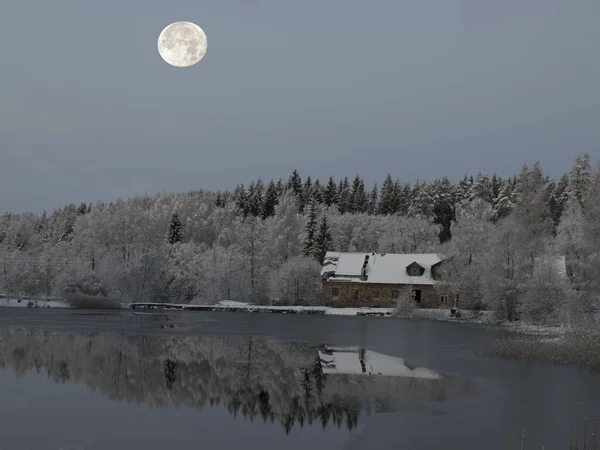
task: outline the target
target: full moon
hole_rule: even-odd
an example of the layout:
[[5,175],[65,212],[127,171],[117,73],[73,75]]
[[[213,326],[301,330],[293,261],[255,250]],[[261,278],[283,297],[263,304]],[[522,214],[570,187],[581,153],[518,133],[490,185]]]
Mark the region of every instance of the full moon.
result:
[[207,49],[207,37],[204,31],[197,25],[193,23],[184,21],[169,24],[160,34],[158,40],[158,52],[165,62],[175,67],[183,68],[193,66],[202,60],[206,53]]

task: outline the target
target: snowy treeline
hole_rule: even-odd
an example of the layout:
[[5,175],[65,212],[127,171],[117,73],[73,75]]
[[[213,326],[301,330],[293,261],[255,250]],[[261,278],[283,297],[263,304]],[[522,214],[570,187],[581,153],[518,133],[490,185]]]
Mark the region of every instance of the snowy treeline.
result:
[[[124,300],[140,300],[213,303],[225,299],[263,303],[311,304],[319,301],[320,285],[319,268],[326,251],[437,252],[453,257],[452,283],[442,287],[449,295],[459,294],[460,306],[493,309],[509,321],[521,316],[535,322],[568,322],[591,317],[598,307],[600,290],[600,169],[592,170],[588,154],[577,158],[570,172],[555,181],[544,174],[540,165],[524,166],[519,174],[508,179],[480,174],[452,183],[446,178],[410,185],[388,177],[369,191],[360,177],[322,183],[294,172],[287,181],[253,182],[229,192],[196,191],[185,194],[161,194],[92,205],[69,205],[50,214],[4,214],[0,219],[0,289],[8,295],[62,295],[66,292],[115,297]],[[568,279],[561,278],[552,267],[552,255],[563,255],[567,257]]]

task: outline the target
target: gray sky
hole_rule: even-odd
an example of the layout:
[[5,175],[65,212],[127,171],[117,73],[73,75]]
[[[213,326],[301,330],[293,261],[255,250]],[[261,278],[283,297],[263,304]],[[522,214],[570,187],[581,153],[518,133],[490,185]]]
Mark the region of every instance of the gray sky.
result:
[[[42,211],[72,202],[109,200],[137,194],[198,189],[226,189],[255,178],[288,177],[293,169],[318,178],[362,175],[369,184],[382,180],[388,171],[406,182],[448,175],[452,180],[480,171],[512,176],[523,164],[538,161],[553,177],[569,169],[576,155],[587,151],[597,163],[600,150],[600,5],[597,0],[359,0],[139,0],[96,2],[73,0],[20,0],[4,4],[0,16],[0,37],[3,59],[0,70],[0,211]],[[209,36],[206,59],[190,69],[176,69],[161,61],[156,48],[157,37],[166,24],[185,19],[199,24]]]

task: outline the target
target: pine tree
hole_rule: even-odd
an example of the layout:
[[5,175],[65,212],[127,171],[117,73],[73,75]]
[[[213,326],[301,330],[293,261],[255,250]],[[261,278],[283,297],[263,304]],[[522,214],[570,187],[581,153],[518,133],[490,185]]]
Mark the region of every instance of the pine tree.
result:
[[338,192],[338,199],[339,197],[338,205],[338,209],[341,214],[344,214],[350,211],[351,206],[350,203],[350,195],[351,195],[348,178],[346,177],[339,183]]
[[301,213],[305,213],[304,212],[305,207],[311,202],[313,188],[311,176],[307,176],[303,185],[300,195],[299,208]]
[[75,204],[69,204],[64,208],[60,214],[60,218],[62,222],[62,233],[60,236],[59,241],[66,242],[71,242],[73,237],[74,228],[77,216],[77,208]]
[[314,200],[317,204],[321,204],[324,203],[324,190],[322,184],[321,186],[321,182],[317,179],[314,183],[312,188],[311,199],[312,200]]
[[181,222],[177,213],[174,213],[171,218],[168,234],[168,243],[172,245],[178,243],[182,242],[183,238],[183,231]]
[[38,221],[35,227],[36,234],[40,234],[46,231],[46,228],[48,224],[47,212],[44,210],[42,215]]
[[498,196],[500,192],[500,190],[502,186],[502,179],[497,176],[496,173],[494,173],[491,180],[491,187],[492,201],[496,199]]
[[432,210],[434,223],[440,226],[439,239],[442,244],[450,240],[451,238],[451,225],[455,218],[454,194],[453,196],[452,186],[447,178],[443,178],[434,182],[431,187],[433,200],[433,206]]
[[365,213],[368,207],[368,203],[369,199],[365,190],[364,181],[357,175],[354,179],[352,189],[350,196],[350,213]]
[[456,195],[456,202],[459,203],[468,200],[469,191],[470,187],[467,175],[465,174],[464,178],[457,183],[455,191]]
[[271,180],[268,185],[263,197],[263,201],[261,211],[261,217],[263,220],[269,217],[274,216],[275,212],[275,207],[277,206],[279,199],[276,186],[273,180]]
[[218,208],[222,208],[225,207],[225,201],[221,192],[222,191],[218,191],[216,194],[215,200],[215,204]]
[[327,252],[332,250],[332,236],[330,228],[327,219],[325,215],[323,215],[319,228],[318,232],[316,236],[313,250],[312,254],[317,262],[322,265],[324,261]]
[[313,253],[315,242],[315,235],[317,231],[317,217],[316,206],[314,203],[310,203],[307,207],[308,213],[308,220],[305,227],[305,235],[303,245],[303,253],[305,256],[309,256]]
[[[402,189],[397,188],[398,192],[398,213],[404,216],[408,215],[410,205],[412,202],[412,190],[410,184],[406,183]],[[399,181],[395,184],[399,187]]]
[[301,195],[302,191],[302,181],[300,176],[297,170],[294,170],[288,181],[288,189],[292,189],[294,191],[295,195]]
[[242,214],[245,218],[249,213],[249,208],[248,195],[243,184],[237,186],[233,194],[233,197],[237,207],[241,210]]
[[494,209],[492,217],[492,222],[496,223],[500,220],[507,217],[511,213],[514,208],[514,204],[511,184],[510,180],[503,183],[498,196],[494,201],[493,205]]
[[384,181],[382,186],[379,204],[378,209],[379,214],[384,215],[391,215],[396,212],[395,205],[395,187],[394,183],[390,174],[388,174]]
[[247,204],[248,214],[254,217],[258,217],[261,213],[262,209],[264,185],[260,177],[257,182],[252,182],[249,187],[247,193]]
[[277,196],[280,197],[284,195],[286,188],[281,178],[279,178],[276,184],[276,186]]
[[377,183],[375,183],[371,192],[369,200],[368,205],[367,213],[370,215],[373,215],[377,213],[378,201],[379,201],[378,188]]
[[567,189],[568,191],[568,175],[564,174],[561,178],[558,183],[551,181],[548,184],[549,193],[548,194],[548,205],[553,221],[554,231],[555,234],[565,207],[568,196]]
[[338,203],[338,195],[337,187],[333,178],[330,176],[327,184],[324,191],[323,196],[324,203],[328,206],[331,206]]
[[77,210],[77,214],[80,215],[84,215],[88,212],[87,211],[88,208],[86,203],[81,203],[78,209]]

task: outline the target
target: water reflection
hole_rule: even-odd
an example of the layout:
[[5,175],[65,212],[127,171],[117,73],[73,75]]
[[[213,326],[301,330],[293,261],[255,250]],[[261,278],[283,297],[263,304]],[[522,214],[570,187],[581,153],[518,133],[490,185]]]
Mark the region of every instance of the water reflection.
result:
[[419,407],[430,401],[442,400],[469,392],[472,387],[467,380],[438,374],[426,369],[411,366],[401,359],[354,347],[315,346],[305,343],[264,340],[251,337],[128,335],[116,333],[63,333],[16,327],[5,327],[0,330],[0,367],[13,369],[17,375],[30,371],[45,373],[57,383],[83,383],[92,391],[101,391],[114,400],[130,402],[157,408],[187,406],[201,409],[210,406],[223,406],[235,417],[279,423],[288,433],[294,425],[320,423],[324,429],[330,424],[355,429],[361,415],[393,411],[403,408]]

